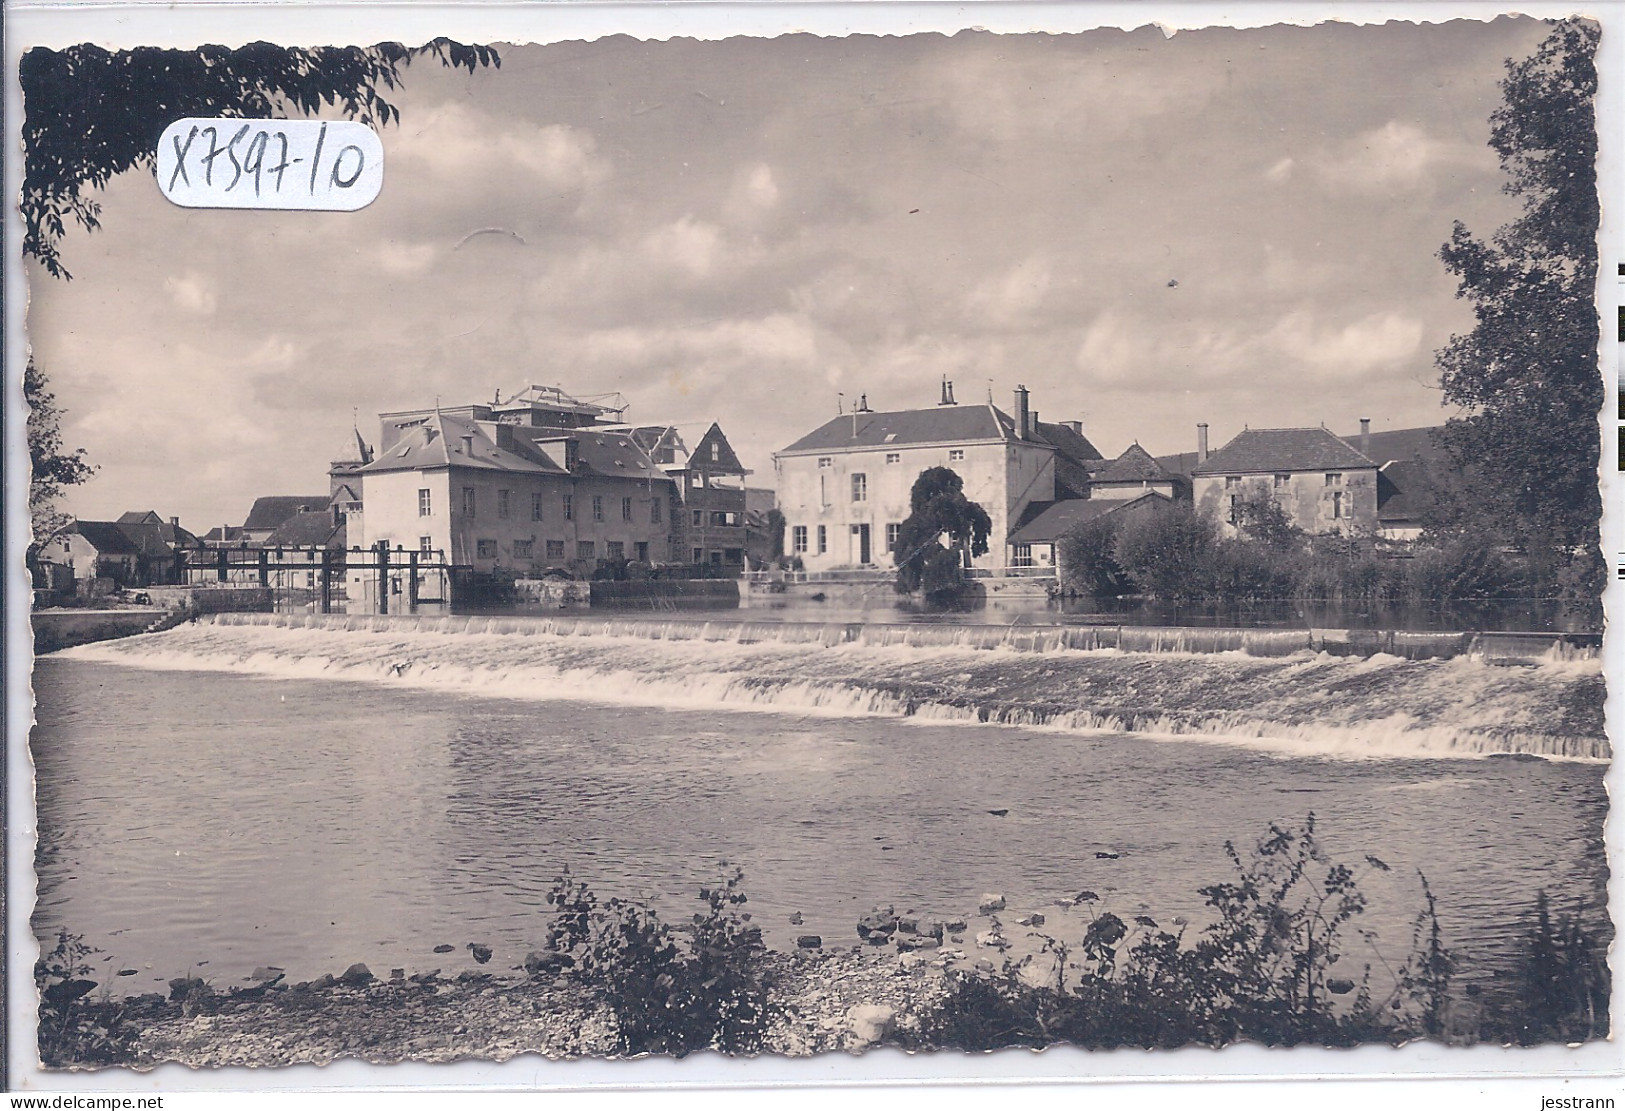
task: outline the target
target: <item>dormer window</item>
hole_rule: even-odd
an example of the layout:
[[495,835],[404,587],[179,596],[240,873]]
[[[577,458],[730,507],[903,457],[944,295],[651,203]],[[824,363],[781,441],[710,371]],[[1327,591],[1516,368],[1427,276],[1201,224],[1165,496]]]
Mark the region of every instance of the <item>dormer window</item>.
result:
[[720,462],[720,445],[714,441],[710,446],[710,456],[712,462]]

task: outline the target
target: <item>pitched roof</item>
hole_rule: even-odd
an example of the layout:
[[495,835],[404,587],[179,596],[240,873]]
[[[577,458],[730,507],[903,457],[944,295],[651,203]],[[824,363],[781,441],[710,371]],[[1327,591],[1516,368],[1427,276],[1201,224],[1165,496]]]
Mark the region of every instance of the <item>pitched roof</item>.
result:
[[1423,461],[1392,461],[1385,464],[1378,473],[1378,517],[1380,521],[1393,523],[1418,521],[1433,499],[1428,467]]
[[343,547],[343,524],[334,522],[332,515],[324,510],[302,512],[282,523],[264,541],[265,546],[309,547],[316,546],[330,546],[331,542],[337,541],[338,546]]
[[244,529],[240,526],[228,526],[218,526],[208,531],[202,538],[203,542],[217,544],[224,542],[228,544],[240,541],[244,538]]
[[1177,477],[1155,459],[1136,441],[1105,468],[1094,473],[1092,480],[1096,483],[1162,481],[1170,481]]
[[[690,467],[697,465],[709,471],[740,475],[750,473],[743,465],[718,424],[714,421],[696,443],[690,455]],[[716,459],[712,459],[714,444]]]
[[1081,463],[1097,462],[1103,459],[1102,453],[1082,434],[1063,424],[1038,421],[1035,425],[1039,436],[1055,446],[1061,453]]
[[1236,474],[1376,468],[1374,462],[1323,427],[1291,429],[1245,429],[1193,470],[1194,475]]
[[[562,468],[537,451],[534,444],[514,439],[515,450],[500,447],[481,424],[473,420],[445,413],[434,413],[408,429],[371,463],[360,469],[363,475],[404,470],[421,470],[449,467],[531,473],[562,473]],[[511,428],[515,431],[539,431],[512,426],[493,426]]]
[[[1368,448],[1362,449],[1372,460],[1377,462],[1422,460],[1431,461],[1442,458],[1444,452],[1436,434],[1442,430],[1441,425],[1417,428],[1372,432],[1368,439]],[[1348,436],[1344,440],[1357,446],[1360,442],[1358,436]]]
[[64,531],[80,535],[100,554],[140,555],[142,551],[116,522],[107,522],[78,520]]
[[944,405],[929,409],[888,412],[867,412],[846,414],[832,419],[783,449],[781,453],[792,453],[938,443],[1003,441],[1013,437],[1013,421],[1008,415],[990,405]]
[[116,522],[121,525],[142,524],[163,524],[162,519],[152,510],[146,511],[128,511],[120,515]]
[[242,527],[249,530],[273,529],[298,513],[309,510],[325,509],[331,499],[327,493],[316,495],[292,496],[266,496],[256,499]]
[[1007,543],[1018,544],[1052,542],[1072,528],[1085,523],[1123,510],[1131,506],[1139,506],[1153,498],[1158,503],[1171,504],[1171,498],[1156,492],[1148,492],[1138,497],[1129,499],[1071,499],[1047,503],[1033,503],[1023,514],[1016,529],[1009,535]]

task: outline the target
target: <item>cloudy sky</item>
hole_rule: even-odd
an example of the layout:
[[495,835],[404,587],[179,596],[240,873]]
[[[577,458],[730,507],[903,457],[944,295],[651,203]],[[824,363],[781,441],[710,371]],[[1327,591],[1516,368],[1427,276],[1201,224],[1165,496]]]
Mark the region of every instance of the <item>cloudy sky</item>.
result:
[[480,400],[538,382],[583,395],[622,391],[637,422],[720,422],[762,485],[772,485],[771,455],[865,392],[876,410],[931,405],[946,373],[963,403],[1008,398],[1024,382],[1044,420],[1077,419],[1108,456],[1136,439],[1157,453],[1192,449],[1198,420],[1220,445],[1245,425],[1407,428],[1443,419],[1432,352],[1471,321],[1435,254],[1457,218],[1485,233],[1512,216],[1487,131],[1506,57],[1527,55],[1544,33],[1534,20],[1439,24],[1080,34],[748,39],[646,43],[627,38],[502,49],[502,68],[472,75],[418,63],[396,98],[403,120],[386,130],[383,195],[361,213],[207,212],[170,206],[144,171],[123,175],[105,193],[102,232],[71,231],[61,253],[75,280],[56,282],[31,266],[31,343],[68,414],[64,433],[102,468],[67,506],[88,519],[151,507],[198,530],[242,520],[256,495],[324,490],[326,466],[357,414],[371,441],[378,411]]

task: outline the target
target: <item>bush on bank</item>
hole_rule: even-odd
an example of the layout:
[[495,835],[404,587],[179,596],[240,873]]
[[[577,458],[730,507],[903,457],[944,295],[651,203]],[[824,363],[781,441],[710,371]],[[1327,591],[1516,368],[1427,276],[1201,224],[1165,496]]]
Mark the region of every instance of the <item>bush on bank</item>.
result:
[[[1085,918],[1081,940],[1072,943],[1034,931],[1040,951],[1018,962],[949,971],[945,1001],[886,1036],[906,1048],[978,1050],[1068,1043],[1087,1048],[1216,1046],[1247,1040],[1273,1045],[1349,1045],[1426,1038],[1528,1044],[1608,1036],[1607,940],[1583,928],[1578,909],[1554,914],[1544,893],[1526,919],[1508,994],[1481,1001],[1476,983],[1455,989],[1461,960],[1443,943],[1433,894],[1425,886],[1408,953],[1357,962],[1362,878],[1388,865],[1370,855],[1353,867],[1327,858],[1310,815],[1300,828],[1274,824],[1247,854],[1226,843],[1233,875],[1201,890],[1212,920],[1198,930],[1176,918],[1165,926],[1148,914],[1126,919],[1101,907],[1098,894],[1085,890],[1069,901]],[[742,870],[733,867],[700,893],[700,909],[681,925],[668,925],[648,906],[618,898],[603,900],[567,872],[553,883],[544,947],[525,959],[533,978],[557,977],[585,989],[613,1012],[617,1055],[684,1055],[708,1048],[735,1055],[761,1052],[773,1023],[785,1016],[780,980],[787,958],[768,950],[746,907]],[[47,1067],[136,1063],[142,1024],[155,1018],[218,1012],[239,997],[265,998],[268,985],[220,995],[198,979],[173,980],[172,1002],[158,1007],[112,997],[94,981],[89,947],[65,931],[35,968],[40,1001],[39,1051]],[[320,1001],[297,991],[304,1016]]]

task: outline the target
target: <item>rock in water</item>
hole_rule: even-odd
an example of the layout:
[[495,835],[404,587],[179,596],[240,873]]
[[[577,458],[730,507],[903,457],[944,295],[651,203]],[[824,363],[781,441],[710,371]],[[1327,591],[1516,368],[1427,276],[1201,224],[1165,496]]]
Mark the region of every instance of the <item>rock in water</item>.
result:
[[803,924],[803,916],[801,912],[798,911],[791,914],[788,920],[791,925],[799,925]]
[[1032,927],[1044,926],[1046,919],[1044,914],[1036,912],[1018,919],[1018,923],[1023,926]]
[[454,951],[454,946],[450,944],[442,944],[434,947],[433,952],[437,954],[442,954]]
[[896,1013],[892,1007],[878,1004],[863,1004],[852,1007],[847,1013],[847,1025],[854,1041],[859,1047],[872,1045],[880,1041],[895,1029]]
[[897,928],[897,919],[891,908],[881,910],[877,908],[858,921],[857,932],[861,938],[873,941],[877,935],[883,943]]
[[979,914],[989,914],[1006,908],[1005,898],[1000,894],[987,893],[982,896],[979,903]]
[[485,964],[491,960],[493,953],[491,948],[481,944],[470,942],[467,946],[477,964]]
[[364,963],[358,962],[348,967],[338,980],[342,983],[352,986],[362,985],[370,982],[375,978]]
[[1000,932],[989,930],[976,935],[977,944],[983,947],[1004,950],[1010,948],[1010,943]]
[[797,941],[798,948],[803,949],[820,949],[822,945],[822,940],[820,936],[808,934],[798,936]]

